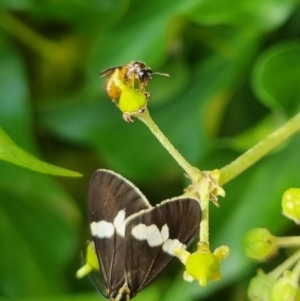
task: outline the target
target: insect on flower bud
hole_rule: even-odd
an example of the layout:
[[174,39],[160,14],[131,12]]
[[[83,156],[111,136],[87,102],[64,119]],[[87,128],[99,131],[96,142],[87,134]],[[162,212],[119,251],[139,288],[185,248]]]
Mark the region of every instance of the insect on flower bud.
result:
[[151,94],[145,90],[149,82],[153,77],[153,75],[169,76],[167,73],[153,72],[151,68],[147,67],[145,63],[138,61],[130,62],[132,63],[114,67],[104,70],[100,74],[101,77],[107,77],[106,84],[105,84],[108,95],[123,113],[123,117],[126,122],[134,122],[131,118],[132,115],[140,114],[145,111],[148,100]]

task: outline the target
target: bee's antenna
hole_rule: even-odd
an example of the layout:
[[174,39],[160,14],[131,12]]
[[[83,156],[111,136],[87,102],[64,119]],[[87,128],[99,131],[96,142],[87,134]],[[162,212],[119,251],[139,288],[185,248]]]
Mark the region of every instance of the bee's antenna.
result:
[[155,74],[167,77],[170,77],[170,75],[166,73],[154,72],[151,74],[155,75]]

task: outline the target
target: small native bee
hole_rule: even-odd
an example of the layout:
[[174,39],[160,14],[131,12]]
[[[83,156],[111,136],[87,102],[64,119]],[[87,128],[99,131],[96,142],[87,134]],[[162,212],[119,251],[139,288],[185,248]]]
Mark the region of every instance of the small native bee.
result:
[[165,73],[153,72],[151,68],[147,67],[145,63],[137,61],[135,61],[125,65],[113,67],[105,70],[100,73],[100,77],[107,76],[106,87],[107,92],[110,98],[115,102],[117,102],[122,92],[120,88],[116,86],[113,79],[113,75],[118,68],[119,72],[119,78],[127,87],[131,88],[135,88],[136,80],[138,83],[138,89],[147,95],[147,99],[149,96],[149,92],[146,92],[146,88],[149,82],[155,74],[168,77],[169,75]]

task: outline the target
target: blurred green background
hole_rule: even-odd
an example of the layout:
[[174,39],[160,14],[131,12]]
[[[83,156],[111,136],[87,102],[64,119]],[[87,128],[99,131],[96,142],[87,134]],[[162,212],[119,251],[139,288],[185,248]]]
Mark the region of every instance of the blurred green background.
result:
[[[87,188],[90,176],[98,168],[112,169],[134,182],[154,204],[166,198],[181,194],[187,184],[182,171],[140,121],[126,125],[117,109],[105,93],[104,82],[98,75],[101,70],[135,60],[145,61],[154,71],[170,73],[171,78],[155,77],[148,86],[152,96],[148,107],[153,118],[178,150],[193,164],[201,169],[219,168],[227,164],[298,112],[300,107],[300,17],[299,0],[155,0],[1,0],[0,5],[0,126],[23,149],[46,162],[82,173],[83,178],[63,178],[41,174],[1,161],[0,166],[0,295],[3,300],[90,301],[102,299],[88,279],[76,280],[74,274],[81,265],[81,251],[90,237],[86,209]],[[252,226],[268,227],[278,235],[297,232],[293,225],[281,215],[280,202],[283,191],[292,186],[300,187],[299,169],[300,165],[299,147],[300,137],[296,135],[278,149],[224,187],[228,196],[220,201],[220,208],[211,207],[211,245],[213,249],[222,244],[230,245],[231,256],[222,263],[223,279],[202,289],[197,283],[187,283],[182,280],[183,267],[176,261],[155,282],[136,297],[137,301],[245,300],[248,281],[255,273],[257,265],[245,256],[242,249],[242,237]],[[259,266],[269,271],[276,264],[276,260]]]

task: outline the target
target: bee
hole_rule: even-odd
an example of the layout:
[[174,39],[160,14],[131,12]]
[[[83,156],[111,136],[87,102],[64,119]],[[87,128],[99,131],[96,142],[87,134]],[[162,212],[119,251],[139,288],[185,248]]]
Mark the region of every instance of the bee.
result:
[[149,82],[155,74],[163,76],[169,77],[169,74],[156,72],[153,72],[151,68],[147,67],[145,63],[139,61],[135,61],[128,64],[114,67],[104,70],[100,73],[100,77],[107,77],[106,84],[106,90],[110,98],[115,102],[119,100],[122,90],[118,86],[117,87],[113,78],[113,74],[119,69],[119,74],[118,76],[121,81],[125,85],[130,88],[135,88],[137,81],[138,83],[138,89],[144,93],[149,99],[150,93],[146,92],[146,88]]

